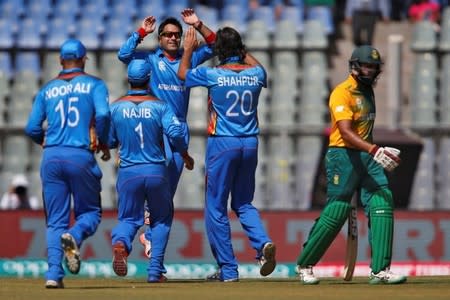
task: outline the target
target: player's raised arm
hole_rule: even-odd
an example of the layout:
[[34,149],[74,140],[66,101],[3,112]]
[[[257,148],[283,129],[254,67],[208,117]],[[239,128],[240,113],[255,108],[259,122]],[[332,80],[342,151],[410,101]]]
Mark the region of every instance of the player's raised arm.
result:
[[147,35],[153,33],[156,27],[156,18],[153,16],[148,16],[142,21],[141,26],[138,30],[139,35],[142,39],[143,38]]
[[187,70],[191,68],[191,60],[192,54],[195,49],[198,45],[195,29],[191,26],[192,27],[189,27],[186,33],[183,46],[184,50],[182,58],[180,64],[177,75],[181,80],[185,80],[185,78]]
[[207,44],[211,44],[214,43],[215,39],[215,33],[205,24],[201,21],[192,8],[185,8],[181,13],[182,18],[185,24],[189,25],[195,28],[202,36],[205,40]]

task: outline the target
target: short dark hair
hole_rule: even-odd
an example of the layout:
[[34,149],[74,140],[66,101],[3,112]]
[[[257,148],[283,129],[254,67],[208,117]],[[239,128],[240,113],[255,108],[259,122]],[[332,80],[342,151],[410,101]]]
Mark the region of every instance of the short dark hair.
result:
[[130,86],[130,88],[137,89],[148,90],[149,88],[148,80],[147,82],[138,82],[128,81],[128,82]]
[[167,24],[171,24],[176,26],[179,28],[181,36],[183,33],[183,31],[181,23],[175,18],[173,17],[168,17],[159,25],[158,32],[158,36],[160,36],[164,29],[164,28]]
[[228,57],[239,56],[242,61],[244,59],[247,51],[245,46],[242,41],[241,37],[238,31],[230,27],[225,27],[218,30],[216,34],[216,38],[214,48],[215,53],[218,57],[221,62]]

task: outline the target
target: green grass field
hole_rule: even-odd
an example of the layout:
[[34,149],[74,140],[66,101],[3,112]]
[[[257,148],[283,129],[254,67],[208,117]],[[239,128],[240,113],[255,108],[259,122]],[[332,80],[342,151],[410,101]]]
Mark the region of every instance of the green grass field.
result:
[[198,280],[175,280],[159,284],[148,284],[142,279],[79,279],[69,278],[65,279],[65,289],[57,289],[53,290],[45,289],[43,279],[31,279],[1,278],[0,299],[5,300],[50,300],[54,299],[61,300],[68,299],[85,300],[89,299],[104,300],[122,299],[131,300],[147,299],[152,300],[173,300],[177,299],[190,300],[210,299],[215,300],[229,299],[236,300],[321,299],[355,299],[362,300],[369,299],[384,300],[443,299],[450,300],[450,276],[438,276],[434,277],[409,277],[407,283],[400,285],[378,285],[374,286],[367,284],[367,278],[357,278],[348,284],[340,279],[323,279],[319,285],[313,286],[304,286],[295,279],[244,279],[239,282],[231,283],[215,283]]

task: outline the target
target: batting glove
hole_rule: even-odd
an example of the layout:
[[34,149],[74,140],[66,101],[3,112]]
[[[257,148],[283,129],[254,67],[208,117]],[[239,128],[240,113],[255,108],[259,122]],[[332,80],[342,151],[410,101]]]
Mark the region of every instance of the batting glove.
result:
[[392,171],[397,167],[398,167],[401,161],[400,156],[399,158],[400,152],[400,150],[392,147],[380,147],[376,145],[375,144],[369,152],[373,157],[374,160],[381,165],[384,169],[388,171]]

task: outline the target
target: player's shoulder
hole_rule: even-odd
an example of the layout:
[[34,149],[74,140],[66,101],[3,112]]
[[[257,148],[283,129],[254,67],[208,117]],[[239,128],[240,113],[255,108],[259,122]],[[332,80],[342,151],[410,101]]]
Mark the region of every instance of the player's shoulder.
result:
[[118,98],[111,103],[111,105],[118,104],[125,104],[130,103],[128,104],[145,105],[166,105],[166,103],[162,100],[152,95],[147,94],[145,95],[133,95],[127,94]]
[[237,74],[241,76],[256,76],[259,78],[266,76],[265,68],[261,65],[235,64],[230,64],[228,65],[220,65],[213,68],[212,67],[210,72],[214,72],[221,75],[227,75],[234,76]]
[[344,93],[350,93],[357,88],[357,84],[355,80],[350,76],[348,78],[336,85],[336,86],[333,90],[333,92]]
[[99,82],[97,83],[105,84],[105,81],[101,78],[97,76],[90,73],[85,73],[79,76],[85,76],[86,80],[90,80],[94,82]]

